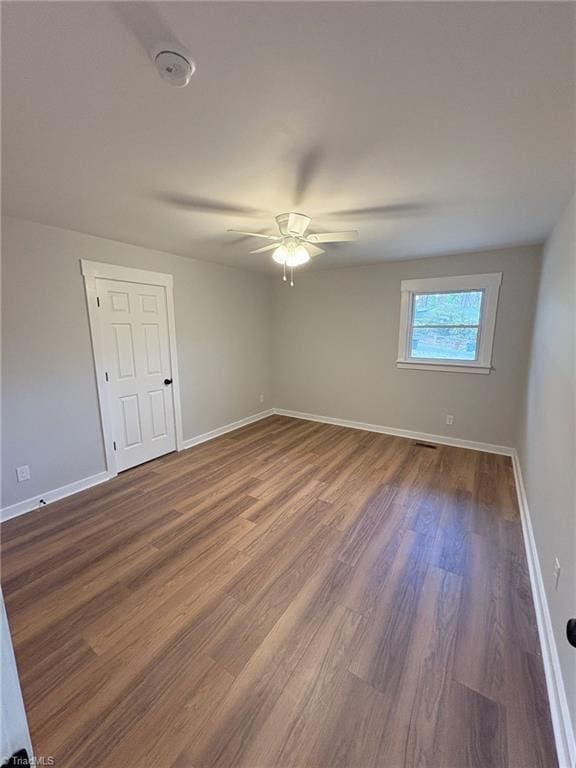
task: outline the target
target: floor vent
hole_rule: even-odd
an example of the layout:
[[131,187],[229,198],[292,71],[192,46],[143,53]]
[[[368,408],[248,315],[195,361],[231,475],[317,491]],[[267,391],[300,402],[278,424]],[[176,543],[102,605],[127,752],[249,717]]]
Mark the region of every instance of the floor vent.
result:
[[421,442],[415,442],[415,446],[429,449],[436,450],[437,446],[436,445],[428,444]]

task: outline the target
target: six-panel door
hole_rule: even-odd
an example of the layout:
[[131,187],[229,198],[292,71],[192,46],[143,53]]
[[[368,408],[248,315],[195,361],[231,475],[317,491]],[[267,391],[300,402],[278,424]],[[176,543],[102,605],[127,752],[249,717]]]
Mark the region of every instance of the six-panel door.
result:
[[96,279],[103,336],[109,400],[111,406],[119,472],[176,449],[174,411],[171,384],[163,383],[172,379],[170,359],[165,287],[103,279]]

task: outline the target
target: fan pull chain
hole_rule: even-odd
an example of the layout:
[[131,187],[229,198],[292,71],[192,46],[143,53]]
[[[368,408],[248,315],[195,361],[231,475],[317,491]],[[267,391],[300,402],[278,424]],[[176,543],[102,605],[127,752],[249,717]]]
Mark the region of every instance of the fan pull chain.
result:
[[284,260],[283,265],[283,280],[285,283],[287,279],[286,274],[286,263]]
[[292,287],[294,286],[293,271],[293,267],[291,267],[291,273],[290,286]]

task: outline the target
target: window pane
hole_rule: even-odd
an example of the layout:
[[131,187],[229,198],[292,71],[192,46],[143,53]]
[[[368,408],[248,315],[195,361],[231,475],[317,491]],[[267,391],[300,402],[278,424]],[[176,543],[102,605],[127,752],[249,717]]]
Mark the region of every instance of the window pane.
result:
[[478,328],[421,328],[413,328],[410,356],[414,358],[421,358],[463,360],[475,361],[477,353]]
[[414,294],[414,313],[413,322],[414,326],[431,325],[479,325],[482,296],[482,291],[468,291],[463,292],[428,294]]

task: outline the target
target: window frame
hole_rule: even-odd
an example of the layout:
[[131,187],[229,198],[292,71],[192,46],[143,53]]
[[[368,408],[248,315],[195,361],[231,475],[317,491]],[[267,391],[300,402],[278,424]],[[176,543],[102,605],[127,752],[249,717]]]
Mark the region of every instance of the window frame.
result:
[[[407,369],[489,374],[492,369],[493,343],[499,292],[503,273],[487,273],[474,275],[441,277],[401,280],[401,301],[398,356],[397,367]],[[469,291],[483,292],[478,329],[477,355],[475,360],[466,360],[410,357],[413,328],[414,302],[414,294],[470,292]]]

